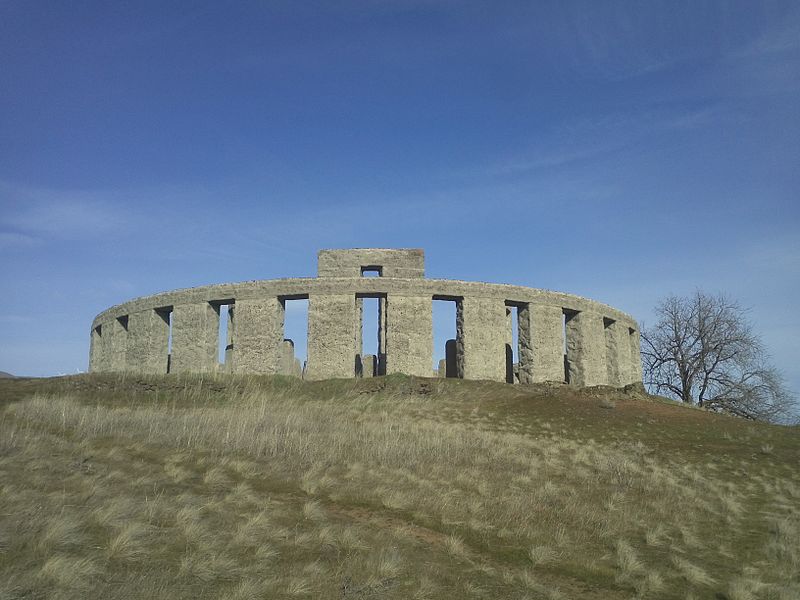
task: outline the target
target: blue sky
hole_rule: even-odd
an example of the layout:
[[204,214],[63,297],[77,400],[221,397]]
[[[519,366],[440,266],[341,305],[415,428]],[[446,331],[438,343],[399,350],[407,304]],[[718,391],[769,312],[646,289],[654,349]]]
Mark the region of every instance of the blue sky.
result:
[[347,247],[420,247],[426,250],[428,276],[525,284],[585,295],[619,307],[647,323],[658,300],[670,293],[726,292],[751,309],[748,315],[793,389],[800,390],[800,315],[796,308],[800,282],[800,4],[766,2],[417,2],[70,3],[0,2],[0,270],[5,308],[0,314],[0,370],[29,375],[68,373],[86,369],[90,323],[96,312],[134,296],[211,283],[314,274],[317,249]]

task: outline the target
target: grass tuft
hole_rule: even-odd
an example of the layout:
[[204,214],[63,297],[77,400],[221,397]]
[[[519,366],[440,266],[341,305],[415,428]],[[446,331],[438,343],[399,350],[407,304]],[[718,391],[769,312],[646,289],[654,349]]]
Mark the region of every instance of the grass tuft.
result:
[[40,571],[40,576],[61,588],[72,590],[86,590],[91,588],[95,580],[102,572],[101,568],[92,559],[84,557],[76,557],[61,555],[56,555],[47,559]]
[[[343,598],[569,598],[586,596],[615,600],[629,598],[726,597],[730,600],[797,599],[800,567],[800,446],[793,431],[608,392],[599,397],[565,386],[511,386],[489,383],[390,377],[373,381],[294,382],[281,378],[202,376],[147,377],[126,374],[0,384],[0,596],[12,598],[263,598],[296,597]],[[597,405],[604,400],[614,404],[613,413]]]
[[673,556],[672,561],[679,572],[687,582],[694,586],[702,587],[703,586],[711,586],[715,583],[715,579],[709,575],[700,567],[679,556]]

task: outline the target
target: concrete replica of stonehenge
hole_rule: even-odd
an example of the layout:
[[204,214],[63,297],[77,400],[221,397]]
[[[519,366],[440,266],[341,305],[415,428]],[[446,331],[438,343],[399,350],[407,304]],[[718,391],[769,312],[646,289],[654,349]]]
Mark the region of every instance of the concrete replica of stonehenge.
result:
[[[92,322],[89,367],[90,372],[179,373],[225,372],[248,374],[280,374],[314,379],[365,377],[396,373],[427,377],[433,376],[526,383],[564,382],[580,386],[607,385],[619,387],[642,381],[638,325],[630,316],[604,304],[570,294],[511,285],[424,278],[424,252],[418,249],[352,249],[319,251],[317,278],[290,278],[215,285],[172,291],[139,298],[104,310]],[[293,341],[284,339],[285,302],[295,299],[308,299],[307,361],[303,367],[295,357]],[[437,372],[433,367],[433,300],[449,300],[456,304],[456,337],[448,342]],[[378,298],[378,355],[362,354],[363,298]],[[227,307],[227,336],[223,363],[218,360],[221,307]],[[517,362],[513,358],[514,325],[517,330]]]

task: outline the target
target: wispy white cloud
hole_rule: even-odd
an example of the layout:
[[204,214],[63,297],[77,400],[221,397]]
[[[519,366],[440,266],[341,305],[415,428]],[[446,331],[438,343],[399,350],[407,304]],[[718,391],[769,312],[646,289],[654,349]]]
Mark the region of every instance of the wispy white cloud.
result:
[[800,49],[800,10],[795,10],[794,12],[779,20],[771,27],[762,32],[756,37],[731,53],[731,57],[735,58],[752,57],[760,57],[785,53]]
[[719,107],[708,107],[700,109],[687,111],[648,110],[629,114],[611,114],[599,118],[575,120],[561,124],[536,140],[530,147],[487,167],[483,172],[488,175],[505,175],[545,168],[551,168],[591,158],[622,149],[659,134],[699,128],[717,122],[739,118],[732,114],[723,113]]
[[15,250],[28,249],[38,245],[42,241],[37,238],[27,234],[15,232],[0,232],[0,250]]
[[716,79],[732,96],[765,96],[795,91],[800,89],[800,10],[794,10],[761,32],[757,37],[728,53],[720,65],[721,73]]
[[666,24],[674,22],[678,17],[675,5],[662,5],[650,3],[646,5],[629,4],[624,7],[606,3],[590,3],[570,4],[564,8],[564,18],[556,22],[560,29],[558,35],[567,50],[568,63],[571,68],[587,77],[615,81],[620,81],[648,75],[665,69],[686,58],[693,51],[689,46],[666,43],[670,36]]
[[104,241],[142,234],[142,239],[151,238],[153,233],[184,228],[190,229],[198,222],[203,221],[220,226],[220,213],[204,211],[192,212],[197,203],[206,204],[215,192],[202,187],[190,185],[174,185],[155,187],[111,189],[62,189],[28,186],[0,181],[0,228],[7,236],[6,243],[20,245],[65,240],[91,240]]
[[35,240],[72,239],[92,236],[103,237],[111,233],[117,234],[124,231],[128,220],[123,206],[118,203],[119,197],[110,192],[59,190],[43,188],[33,188],[0,182],[0,203],[3,207],[3,214],[0,218],[0,226],[14,231],[7,232],[9,239],[20,243],[24,240],[32,244]]

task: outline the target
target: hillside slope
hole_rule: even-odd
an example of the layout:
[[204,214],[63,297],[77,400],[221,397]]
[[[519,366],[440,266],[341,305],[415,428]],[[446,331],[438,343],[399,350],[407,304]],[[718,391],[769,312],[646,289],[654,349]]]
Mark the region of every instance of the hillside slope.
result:
[[740,421],[625,392],[398,377],[307,383],[284,378],[226,377],[122,377],[87,375],[40,380],[0,380],[0,598],[632,598],[800,598],[800,430]]

